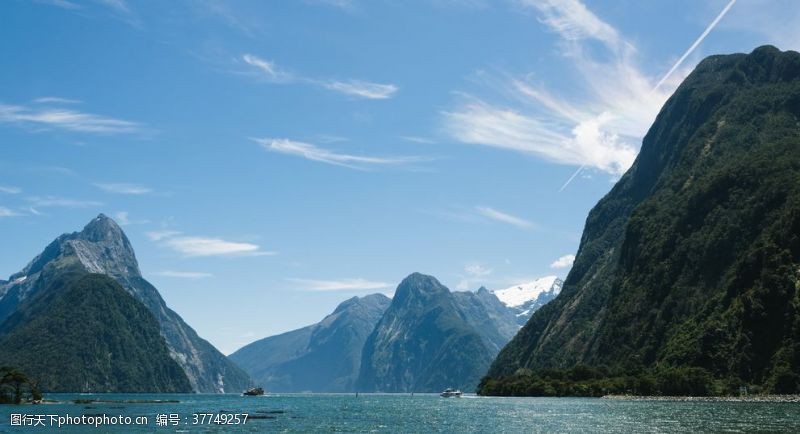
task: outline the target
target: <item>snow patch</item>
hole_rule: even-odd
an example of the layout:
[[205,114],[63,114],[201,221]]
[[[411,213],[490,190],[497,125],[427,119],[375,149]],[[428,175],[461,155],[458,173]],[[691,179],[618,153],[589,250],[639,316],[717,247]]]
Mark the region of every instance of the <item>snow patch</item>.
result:
[[502,303],[509,307],[518,307],[523,305],[530,301],[536,300],[541,294],[553,290],[557,293],[560,292],[560,285],[554,285],[559,280],[557,276],[546,276],[533,281],[517,285],[504,289],[492,291]]

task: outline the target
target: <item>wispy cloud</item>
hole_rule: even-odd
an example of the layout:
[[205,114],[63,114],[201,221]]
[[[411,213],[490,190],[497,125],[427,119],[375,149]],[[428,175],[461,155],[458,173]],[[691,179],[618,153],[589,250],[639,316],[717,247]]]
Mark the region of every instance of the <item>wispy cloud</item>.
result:
[[91,200],[82,200],[67,198],[52,196],[32,196],[25,199],[35,208],[55,207],[72,208],[83,208],[98,207],[104,205],[100,202]]
[[560,39],[559,50],[581,79],[571,87],[581,88],[580,97],[552,94],[531,79],[506,78],[501,85],[504,92],[513,95],[517,105],[492,103],[467,95],[456,109],[443,112],[445,129],[451,136],[464,143],[484,145],[531,154],[555,163],[593,168],[617,176],[625,172],[635,159],[639,143],[665,101],[689,71],[680,65],[721,18],[723,12],[673,68],[659,80],[644,73],[635,63],[638,56],[635,46],[623,37],[618,30],[597,16],[578,0],[520,0],[520,4],[538,12],[540,22]]
[[7,217],[12,217],[21,215],[22,214],[6,207],[4,207],[0,206],[0,218]]
[[42,128],[52,128],[78,132],[101,134],[128,134],[140,132],[143,128],[137,123],[108,117],[100,115],[62,108],[36,108],[17,105],[0,104],[0,123],[13,124],[23,126],[30,126]]
[[97,2],[110,8],[120,13],[128,14],[132,12],[128,5],[126,1],[122,0],[96,0]]
[[300,289],[312,291],[360,291],[386,289],[391,286],[389,283],[376,281],[372,281],[361,278],[357,278],[334,280],[321,280],[293,278],[285,279],[298,285]]
[[260,138],[262,139],[252,139],[268,151],[291,155],[302,157],[310,160],[352,168],[359,169],[368,166],[379,166],[400,165],[423,161],[425,160],[420,157],[407,156],[395,157],[383,157],[363,156],[339,153],[322,148],[312,144],[283,138]]
[[550,267],[553,268],[558,269],[571,267],[575,259],[575,255],[570,254],[564,255],[560,257],[550,264]]
[[314,3],[334,7],[340,9],[344,11],[351,12],[355,10],[355,4],[354,0],[306,0],[307,3]]
[[94,186],[104,191],[109,193],[131,195],[140,195],[152,193],[152,189],[141,184],[129,183],[95,183]]
[[325,88],[349,95],[369,99],[387,99],[391,97],[398,91],[398,86],[391,84],[383,84],[370,82],[359,80],[350,80],[346,81],[332,81],[322,84]]
[[170,237],[176,236],[181,234],[181,231],[169,230],[160,230],[158,231],[150,231],[145,234],[151,241],[155,241],[157,242]]
[[180,271],[168,270],[163,270],[154,274],[161,276],[166,277],[188,279],[201,279],[211,277],[214,275],[206,272]]
[[125,211],[119,211],[114,214],[114,219],[120,226],[124,226],[149,223],[149,220],[144,219],[138,220],[131,220],[129,212]]
[[37,3],[45,4],[54,6],[59,7],[65,9],[80,9],[81,6],[71,1],[65,0],[36,0]]
[[294,79],[293,75],[287,72],[280,70],[274,62],[251,54],[244,54],[241,59],[246,63],[258,69],[261,74],[261,77],[275,83],[288,83]]
[[475,208],[479,214],[485,217],[495,221],[515,226],[524,229],[529,229],[535,225],[531,222],[522,218],[514,216],[505,212],[500,211],[490,207],[484,206],[479,206]]
[[492,274],[493,270],[482,265],[477,263],[473,264],[469,264],[464,267],[464,271],[465,275],[459,275],[460,280],[456,286],[456,289],[463,291],[472,289],[479,284],[486,282],[486,278]]
[[33,100],[32,102],[39,104],[79,104],[82,102],[78,100],[58,97],[41,97]]
[[464,267],[464,271],[469,275],[473,277],[485,277],[492,274],[493,270],[485,267],[479,264],[471,264]]
[[391,98],[400,89],[396,85],[389,83],[379,83],[363,80],[354,79],[344,80],[323,79],[300,76],[284,70],[273,61],[251,54],[244,54],[241,58],[244,62],[257,70],[260,78],[276,84],[300,83],[313,85],[354,97],[375,100]]
[[0,185],[0,193],[11,194],[18,194],[22,192],[22,189],[16,186]]
[[183,235],[180,231],[163,230],[150,232],[146,234],[149,238],[159,244],[183,255],[189,257],[228,256],[266,256],[275,255],[276,252],[262,250],[259,245],[251,243],[230,241],[215,237],[195,236]]
[[420,144],[433,144],[438,143],[434,140],[429,138],[417,136],[402,136],[399,138],[401,138],[407,141]]

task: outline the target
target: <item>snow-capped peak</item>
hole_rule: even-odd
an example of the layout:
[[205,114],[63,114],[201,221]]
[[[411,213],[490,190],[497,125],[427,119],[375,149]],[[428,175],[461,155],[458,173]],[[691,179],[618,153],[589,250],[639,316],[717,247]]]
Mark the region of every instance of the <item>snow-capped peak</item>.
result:
[[509,307],[519,307],[529,302],[537,299],[541,294],[552,291],[557,295],[560,291],[562,281],[556,276],[545,276],[537,279],[533,281],[517,285],[504,289],[492,291],[502,303]]

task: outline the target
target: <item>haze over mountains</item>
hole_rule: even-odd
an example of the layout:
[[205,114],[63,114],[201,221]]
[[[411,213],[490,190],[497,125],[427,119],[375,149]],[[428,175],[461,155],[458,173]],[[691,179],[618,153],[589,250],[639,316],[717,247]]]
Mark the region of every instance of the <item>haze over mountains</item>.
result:
[[[675,393],[674,382],[688,382],[689,393],[735,393],[741,385],[778,393],[800,393],[800,169],[800,53],[763,46],[748,54],[711,56],[703,60],[666,103],[647,134],[635,163],[589,214],[577,256],[559,297],[538,311],[496,358],[480,392],[488,394],[546,394],[553,383],[540,375],[549,369],[581,366],[583,379],[606,375],[646,375],[638,383],[625,386],[658,393]],[[669,371],[690,374],[669,376]]]
[[[137,338],[151,341],[156,338],[147,329],[150,319],[132,324],[128,319],[141,317],[140,307],[147,309],[170,358],[179,365],[191,391],[206,393],[239,392],[251,384],[248,376],[209,343],[201,338],[175,312],[168,308],[156,289],[142,277],[132,246],[120,227],[111,219],[102,214],[90,222],[81,232],[61,235],[49,245],[21,271],[11,276],[9,281],[0,284],[0,347],[13,344],[7,339],[25,331],[18,328],[32,326],[19,319],[36,312],[45,318],[70,308],[67,300],[80,298],[80,292],[100,294],[106,301],[94,300],[98,305],[72,306],[77,314],[69,321],[98,321],[97,328],[86,328],[84,334],[74,338],[88,342],[99,340],[100,344],[90,348],[97,353],[86,357],[94,362],[84,367],[90,374],[94,368],[102,370],[101,363],[110,364],[100,349],[110,345],[117,349],[113,357],[124,355],[117,339],[128,338],[130,334],[145,333]],[[54,371],[69,370],[58,349],[68,333],[75,333],[75,325],[57,331],[44,324],[50,334],[25,334],[40,341],[42,352],[30,356],[41,360],[21,359],[12,350],[0,351],[0,362],[15,361],[15,366],[34,376],[48,377]],[[89,384],[86,391],[134,391],[125,387],[125,381],[147,384],[147,378],[155,374],[144,369],[131,373],[133,380],[120,373],[104,374],[104,383],[95,385]],[[80,315],[80,309],[101,310],[103,303],[121,304],[112,318]],[[116,287],[122,287],[134,300],[123,302],[113,295]],[[113,279],[114,285],[109,284],[108,279],[84,278],[96,274]],[[148,348],[133,345],[128,351],[152,351]],[[184,382],[175,381],[175,389],[186,390]],[[158,358],[161,353],[157,344],[152,350],[153,357]],[[161,357],[155,365],[170,369]],[[123,319],[123,323],[116,322],[114,318]],[[57,388],[54,383],[45,387]],[[134,330],[141,326],[146,330]],[[120,364],[110,363],[113,368]]]
[[248,372],[256,382],[272,391],[309,391],[332,392],[363,391],[400,392],[434,392],[450,386],[473,390],[495,356],[513,336],[530,313],[558,293],[561,281],[553,276],[494,293],[482,288],[475,292],[451,292],[434,278],[414,272],[399,285],[393,299],[377,294],[346,300],[319,323],[252,343],[226,358],[198,335],[165,305],[157,290],[142,277],[132,246],[120,227],[102,213],[79,232],[59,236],[21,271],[0,282],[0,363],[18,367],[39,381],[48,391],[161,392],[239,392],[252,384]]
[[233,353],[230,357],[251,375],[255,382],[274,392],[299,392],[303,391],[332,392],[360,391],[367,392],[436,392],[448,387],[458,387],[472,391],[494,357],[519,329],[523,310],[534,310],[559,288],[560,280],[554,277],[534,281],[536,290],[516,295],[514,306],[508,306],[484,287],[475,292],[451,292],[433,277],[414,273],[401,282],[391,300],[379,294],[347,300],[320,323],[257,341]]

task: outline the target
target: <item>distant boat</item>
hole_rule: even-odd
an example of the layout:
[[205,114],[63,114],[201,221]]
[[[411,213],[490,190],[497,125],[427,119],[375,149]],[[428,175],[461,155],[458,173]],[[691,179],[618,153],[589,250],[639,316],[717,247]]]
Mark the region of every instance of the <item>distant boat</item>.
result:
[[265,394],[264,389],[260,387],[255,387],[257,388],[252,388],[245,391],[243,393],[244,396],[260,396]]
[[463,393],[459,390],[450,388],[447,388],[446,390],[440,393],[440,396],[443,397],[447,398],[452,397],[461,397]]

